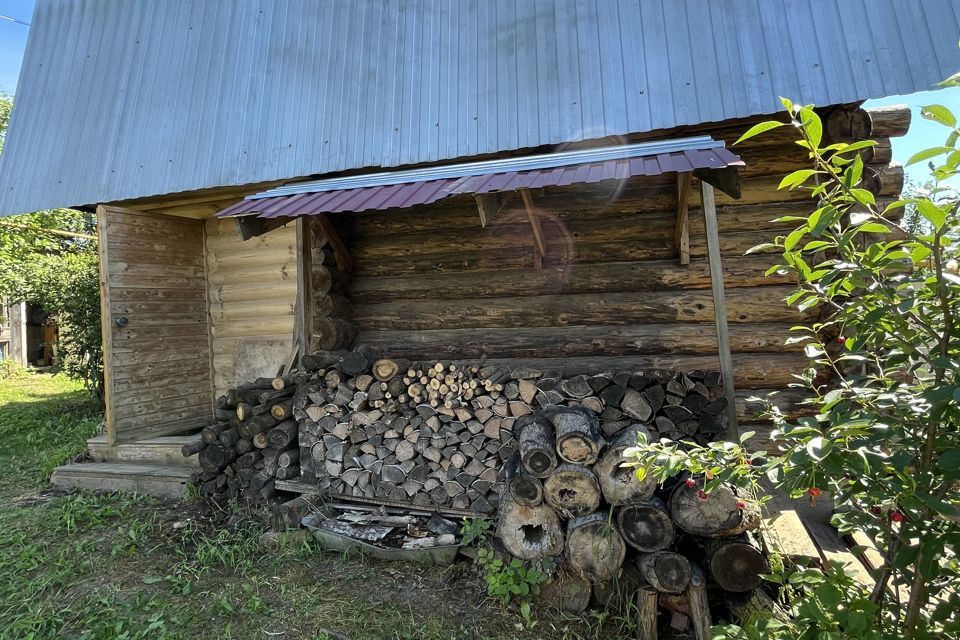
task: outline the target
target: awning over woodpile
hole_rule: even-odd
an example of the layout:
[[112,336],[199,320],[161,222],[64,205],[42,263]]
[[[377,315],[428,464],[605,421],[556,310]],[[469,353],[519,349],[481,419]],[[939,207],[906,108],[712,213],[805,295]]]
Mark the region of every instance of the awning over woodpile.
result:
[[[479,194],[624,179],[631,177],[692,172],[699,175],[704,171],[734,169],[745,164],[722,143],[705,135],[666,141],[659,141],[407,170],[325,179],[286,185],[252,196],[222,211],[219,216],[253,216],[269,218],[400,208],[432,203],[448,197],[465,194]],[[725,180],[716,187],[726,190],[737,181]]]

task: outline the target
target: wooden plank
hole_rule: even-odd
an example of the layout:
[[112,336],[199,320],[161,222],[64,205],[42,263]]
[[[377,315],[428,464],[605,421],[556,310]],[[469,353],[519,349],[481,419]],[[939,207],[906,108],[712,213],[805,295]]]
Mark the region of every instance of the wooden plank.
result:
[[805,566],[820,562],[820,551],[807,531],[792,502],[779,490],[774,488],[768,483],[764,483],[765,494],[771,497],[764,505],[763,510],[765,528],[762,532],[767,543],[784,555]]
[[[711,279],[711,288],[713,296],[717,337],[719,348],[720,369],[723,380],[724,391],[729,406],[734,407],[736,401],[734,377],[729,334],[727,323],[727,313],[722,264],[713,188],[710,184],[701,181],[701,195],[706,231]],[[739,442],[739,431],[735,412],[728,412],[728,422],[727,437],[730,442]]]
[[295,320],[295,345],[301,354],[309,353],[309,340],[314,331],[313,321],[314,317],[315,303],[312,286],[312,242],[309,219],[299,217],[296,224],[297,265],[296,308],[299,312]]
[[196,287],[170,288],[130,288],[113,286],[111,292],[113,302],[141,303],[146,302],[192,302],[196,301],[202,304],[206,302],[202,291],[198,291]]
[[690,172],[677,173],[678,185],[678,201],[674,242],[678,252],[679,261],[680,265],[688,265],[690,261],[690,243],[689,224],[688,205],[692,176]]
[[80,463],[57,467],[51,477],[51,483],[62,488],[80,488],[97,491],[116,491],[173,498],[183,498],[192,470],[186,467],[132,464],[104,463]]
[[532,198],[528,189],[520,189],[520,192],[534,238],[536,250],[534,254],[534,268],[539,271],[542,267],[542,259],[546,254],[546,247],[539,215],[533,203]]
[[92,438],[87,441],[87,450],[95,462],[136,463],[194,468],[199,465],[197,456],[183,457],[181,451],[181,446],[200,440],[198,435],[187,436],[167,436],[142,440],[135,443],[128,443],[111,446],[107,443],[105,435]]
[[99,279],[102,345],[103,357],[104,393],[104,422],[109,444],[116,444],[116,425],[113,417],[115,398],[113,371],[114,364],[113,335],[113,325],[110,310],[111,300],[110,289],[108,285],[109,271],[110,260],[108,246],[108,239],[107,224],[109,216],[109,210],[102,205],[97,207],[98,248],[100,269],[100,275]]

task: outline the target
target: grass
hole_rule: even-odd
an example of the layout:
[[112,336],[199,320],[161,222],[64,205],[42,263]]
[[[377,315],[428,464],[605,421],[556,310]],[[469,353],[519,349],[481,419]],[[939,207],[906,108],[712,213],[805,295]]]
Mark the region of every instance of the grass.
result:
[[462,561],[445,568],[386,562],[322,552],[296,531],[268,544],[260,540],[267,528],[265,514],[237,508],[222,513],[195,501],[180,502],[136,496],[55,491],[47,485],[50,470],[82,452],[85,440],[96,433],[102,418],[79,385],[57,376],[14,372],[0,381],[0,522],[0,639],[78,638],[86,640],[204,638],[264,638],[433,640],[506,638],[563,640],[632,637],[626,616],[612,611],[579,618],[536,606],[533,625],[525,624],[515,607],[504,608],[486,597],[484,584],[473,565]]

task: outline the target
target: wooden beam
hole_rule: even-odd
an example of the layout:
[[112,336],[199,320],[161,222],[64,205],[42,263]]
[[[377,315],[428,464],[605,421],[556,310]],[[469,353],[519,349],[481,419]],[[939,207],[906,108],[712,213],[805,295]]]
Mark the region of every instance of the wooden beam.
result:
[[701,199],[704,213],[709,267],[719,354],[720,367],[727,404],[728,428],[727,435],[730,442],[739,442],[739,431],[736,413],[736,400],[734,384],[734,375],[728,327],[724,284],[714,189],[709,183],[701,181]]
[[[296,219],[296,239],[297,279],[296,310],[294,344],[294,351],[299,350],[300,355],[309,353],[309,342],[313,332],[314,298],[312,290],[312,241],[310,232],[311,222],[309,218],[302,216]],[[291,363],[288,363],[287,372],[291,369]],[[291,360],[296,360],[295,354]]]
[[528,189],[520,189],[520,193],[523,201],[530,224],[533,232],[536,248],[534,255],[535,263],[535,268],[538,270],[542,269],[542,259],[545,255],[545,242],[543,238],[541,223]]
[[318,224],[323,232],[326,236],[329,243],[334,250],[336,263],[339,269],[347,274],[353,272],[353,260],[349,253],[347,246],[339,235],[334,226],[326,214],[318,214],[316,217]]
[[286,217],[264,219],[252,214],[248,216],[241,216],[234,218],[237,230],[242,241],[265,234],[288,223],[293,219]]
[[474,198],[477,204],[478,212],[482,228],[486,227],[488,223],[499,210],[499,199],[496,193],[488,194],[475,194]]
[[680,265],[690,265],[690,249],[688,203],[692,177],[690,172],[677,173],[678,187],[678,204],[674,238],[675,246],[678,252],[679,261]]
[[100,317],[102,341],[103,392],[104,396],[104,422],[108,445],[112,446],[116,444],[116,432],[114,420],[115,404],[114,392],[112,386],[114,382],[113,363],[113,334],[110,291],[108,284],[109,268],[108,240],[107,236],[108,218],[111,208],[101,205],[97,209],[97,222],[99,263]]

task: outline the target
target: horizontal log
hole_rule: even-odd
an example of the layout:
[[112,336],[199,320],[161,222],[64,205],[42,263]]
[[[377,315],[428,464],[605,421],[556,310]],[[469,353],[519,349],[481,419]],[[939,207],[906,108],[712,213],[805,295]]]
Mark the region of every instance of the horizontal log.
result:
[[[550,293],[594,293],[608,291],[644,291],[670,289],[705,289],[711,286],[707,259],[692,259],[689,265],[679,265],[676,259],[640,262],[615,262],[545,267],[541,270],[527,269],[502,269],[498,270],[419,274],[399,276],[372,276],[357,278],[351,283],[350,296],[355,304],[375,303],[404,299],[509,297]],[[764,276],[765,271],[777,261],[771,256],[760,255],[724,258],[724,282],[728,288],[791,283],[790,276]]]
[[[715,354],[718,348],[713,322],[702,323],[586,326],[492,329],[487,328],[390,330],[368,330],[358,333],[355,343],[364,345],[379,353],[390,353],[414,359],[430,358],[465,359],[484,357],[566,357],[670,353],[681,354]],[[733,352],[797,352],[802,350],[802,344],[784,345],[785,340],[792,335],[789,324],[767,323],[746,323],[730,325],[730,347]]]
[[[708,290],[691,291],[659,291],[639,295],[632,293],[549,295],[498,299],[494,302],[488,299],[398,301],[358,306],[352,320],[358,330],[374,330],[386,327],[403,327],[407,329],[435,329],[469,327],[502,328],[615,324],[624,325],[651,322],[709,322],[713,320],[712,296]],[[793,290],[788,287],[729,288],[726,292],[729,323],[779,322],[798,322],[815,317],[815,311],[801,313],[786,306],[783,300]]]
[[870,137],[874,139],[878,137],[898,137],[906,135],[911,123],[912,115],[909,106],[905,104],[899,104],[872,108],[865,110],[869,117],[871,126]]

